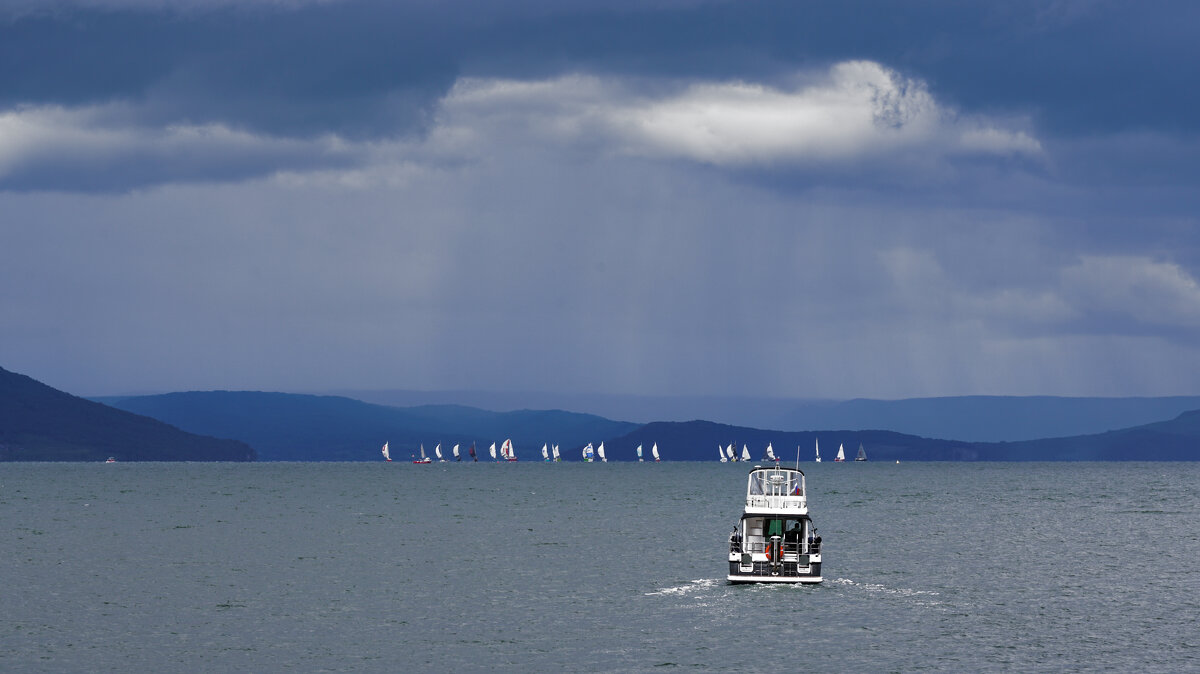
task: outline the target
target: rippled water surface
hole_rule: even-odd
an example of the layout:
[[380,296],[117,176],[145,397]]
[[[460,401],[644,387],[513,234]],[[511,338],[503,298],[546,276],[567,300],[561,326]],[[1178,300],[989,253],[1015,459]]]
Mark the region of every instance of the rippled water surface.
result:
[[1011,464],[931,463],[805,464],[813,517],[824,540],[824,584],[817,586],[728,586],[724,580],[727,534],[741,511],[747,467],[740,464],[527,464],[288,463],[238,464],[0,464],[0,671],[277,671],[524,670],[957,671],[1030,670],[1196,671],[1200,661],[1200,465],[1107,463]]

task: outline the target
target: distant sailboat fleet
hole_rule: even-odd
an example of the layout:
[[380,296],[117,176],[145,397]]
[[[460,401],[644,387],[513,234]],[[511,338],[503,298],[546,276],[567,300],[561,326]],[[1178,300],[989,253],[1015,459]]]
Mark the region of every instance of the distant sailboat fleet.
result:
[[[496,443],[491,444],[488,451],[492,460],[496,462],[517,462],[513,441],[507,438],[498,449]],[[602,441],[596,448],[590,443],[582,449],[582,458],[583,462],[593,462],[598,456],[599,462],[608,462],[604,444]],[[541,449],[541,455],[544,462],[562,462],[559,444],[544,443]],[[419,444],[419,454],[412,454],[412,464],[431,464],[434,457],[427,456],[423,444]],[[441,443],[437,443],[433,451],[438,462],[448,462],[441,452]],[[389,443],[385,441],[380,452],[386,461],[391,462]],[[658,446],[655,442],[651,448],[651,455],[654,462],[661,462]],[[454,444],[452,451],[453,460],[461,463],[460,444]],[[475,445],[473,442],[468,449],[468,454],[473,462],[478,462]],[[643,461],[642,445],[638,445],[636,449],[637,461]]]
[[[750,461],[751,457],[747,444],[743,444],[740,454],[734,449],[734,444],[730,443],[724,446],[718,445],[718,460],[723,463],[727,462]],[[775,454],[772,443],[768,443],[763,454],[762,461],[779,463],[781,459],[779,455]],[[840,443],[834,462],[846,462],[844,443]],[[864,446],[860,443],[857,454],[853,461],[867,461],[867,456]],[[817,464],[822,462],[818,437],[814,442],[814,460]],[[801,453],[801,448],[797,446],[797,462]]]
[[[740,452],[735,449],[735,443],[729,443],[723,446],[718,445],[718,460],[723,463],[730,462],[748,462],[753,460],[747,443],[743,443]],[[517,462],[517,458],[512,440],[507,438],[498,448],[496,443],[491,443],[488,452],[494,462]],[[596,445],[589,443],[581,449],[581,462],[609,462],[604,441]],[[441,451],[441,442],[434,446],[434,458],[426,454],[423,444],[419,445],[419,454],[412,455],[412,464],[432,464],[435,457],[438,462],[448,462]],[[562,462],[562,455],[558,444],[544,443],[540,451],[543,462]],[[779,464],[782,458],[774,452],[773,443],[768,443],[763,452],[761,461]],[[853,462],[867,462],[867,454],[861,441]],[[840,443],[833,462],[846,462],[844,443]],[[657,443],[653,443],[649,453],[654,462],[662,462]],[[454,444],[450,454],[455,462],[461,462],[460,444]],[[818,438],[814,442],[814,462],[822,463]],[[384,442],[381,452],[385,461],[391,462],[389,443]],[[473,462],[478,462],[475,444],[473,442],[466,452]],[[643,445],[639,444],[635,450],[637,462],[645,462]],[[797,461],[801,452],[799,445],[797,451]]]

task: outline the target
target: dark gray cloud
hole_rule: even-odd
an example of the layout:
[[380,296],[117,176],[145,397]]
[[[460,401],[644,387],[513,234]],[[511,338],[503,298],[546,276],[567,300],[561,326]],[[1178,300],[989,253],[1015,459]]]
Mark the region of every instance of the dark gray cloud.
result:
[[1191,88],[1198,59],[1184,30],[1197,11],[1182,3],[1021,2],[992,7],[957,2],[804,4],[779,2],[445,3],[80,0],[21,6],[0,19],[0,344],[5,366],[81,393],[193,388],[507,389],[669,394],[678,392],[829,397],[1019,393],[1108,395],[1194,393],[1200,366],[1200,231],[1195,183],[1200,158]]
[[152,8],[55,5],[50,11],[18,13],[0,25],[0,106],[20,103],[76,105],[161,95],[171,116],[239,125],[277,134],[326,132],[384,134],[411,127],[460,75],[536,79],[577,71],[642,77],[719,79],[788,77],[798,69],[857,59],[875,60],[928,81],[938,97],[971,110],[1032,113],[1057,134],[1123,130],[1195,130],[1197,90],[1184,84],[1200,79],[1190,29],[1200,18],[1200,7],[1184,1],[1141,6],[1126,3],[1027,1],[996,6],[945,1],[881,5],[863,0],[840,3],[736,2],[636,4],[572,3],[404,3],[346,0],[338,3],[203,4],[188,12],[176,4]]

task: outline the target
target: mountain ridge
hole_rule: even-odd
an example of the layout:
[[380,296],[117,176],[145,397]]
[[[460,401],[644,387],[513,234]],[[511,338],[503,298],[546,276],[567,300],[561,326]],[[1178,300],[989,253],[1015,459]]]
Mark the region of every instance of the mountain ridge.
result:
[[256,457],[251,446],[235,440],[221,439],[186,432],[159,420],[117,409],[55,389],[30,377],[0,368],[0,461],[102,461],[111,456],[118,460],[157,461],[253,461]]

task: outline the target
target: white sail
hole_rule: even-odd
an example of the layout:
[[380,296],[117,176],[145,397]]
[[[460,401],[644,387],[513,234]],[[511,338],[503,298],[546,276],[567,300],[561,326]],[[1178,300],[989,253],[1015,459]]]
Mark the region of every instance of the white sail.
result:
[[605,443],[601,442],[598,447],[596,451],[597,454],[600,458],[603,463],[607,461],[604,449],[604,444]]
[[560,461],[560,452],[559,447],[557,444],[553,446],[552,451],[553,461]]
[[728,462],[728,459],[723,448],[720,446],[718,446],[718,450],[719,458],[720,462]]
[[855,461],[866,461],[867,459],[866,455],[865,450],[861,442],[859,447]]
[[773,451],[773,447],[772,443],[769,443],[766,449],[766,456],[767,460],[772,461],[778,460]]
[[459,444],[455,444],[453,447],[452,451],[453,455],[456,460],[460,458]]
[[839,449],[835,458],[835,462],[841,462],[845,460],[844,453],[844,446],[841,444],[839,444]]
[[423,448],[423,443],[420,445],[420,449],[421,459],[424,460],[427,458],[425,452]]
[[590,462],[592,460],[593,452],[593,447],[591,443],[588,443],[582,451],[582,456],[584,461]]
[[727,456],[730,461],[736,461],[736,455],[733,448],[732,444],[726,445],[725,451]]
[[489,449],[490,454],[492,459],[495,460],[497,457],[496,443],[492,443]]
[[440,449],[440,443],[438,443],[435,447],[435,453],[436,457],[439,461],[443,461],[444,460]]
[[389,451],[388,443],[386,441],[382,448],[382,455],[387,461],[391,461]]
[[752,460],[747,445],[744,444],[742,450],[741,457],[741,461],[748,462]]
[[516,460],[515,454],[511,439],[506,439],[502,446],[502,451],[503,457],[507,460],[512,461]]
[[550,461],[549,454],[549,450],[548,445],[544,442],[541,452],[542,456],[545,461]]
[[661,460],[657,447],[656,443],[652,444],[651,452],[652,456],[656,462]]
[[640,443],[637,447],[636,452],[639,462],[643,461],[643,447]]
[[821,459],[819,451],[819,439],[815,439],[815,443],[816,457],[815,462],[820,463]]

